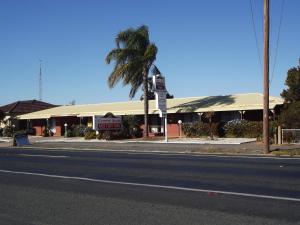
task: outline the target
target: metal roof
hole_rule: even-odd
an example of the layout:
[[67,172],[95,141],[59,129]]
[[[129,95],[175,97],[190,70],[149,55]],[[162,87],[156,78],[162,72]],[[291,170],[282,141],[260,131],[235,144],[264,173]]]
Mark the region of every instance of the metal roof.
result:
[[[167,113],[207,112],[214,111],[234,111],[255,110],[259,110],[263,109],[263,95],[259,93],[248,93],[246,94],[241,94],[218,96],[212,96],[192,97],[168,99],[167,102]],[[49,109],[21,115],[17,118],[22,119],[44,119],[54,117],[72,116],[83,117],[97,115],[105,115],[108,111],[116,115],[144,115],[144,106],[143,101],[129,101],[127,102],[121,102],[97,104],[75,105],[61,106]],[[276,105],[283,105],[283,98],[269,96],[270,101],[269,108],[273,110]],[[159,114],[155,107],[155,100],[149,100],[149,114]]]

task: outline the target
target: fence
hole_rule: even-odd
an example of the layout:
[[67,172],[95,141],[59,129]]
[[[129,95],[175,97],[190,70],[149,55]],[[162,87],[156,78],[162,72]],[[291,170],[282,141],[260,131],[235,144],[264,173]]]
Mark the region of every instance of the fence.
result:
[[293,143],[300,144],[300,129],[282,129],[282,143]]

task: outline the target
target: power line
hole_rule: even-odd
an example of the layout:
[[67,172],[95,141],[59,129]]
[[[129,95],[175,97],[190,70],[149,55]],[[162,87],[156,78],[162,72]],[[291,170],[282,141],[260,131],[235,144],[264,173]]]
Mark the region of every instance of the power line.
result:
[[42,100],[42,64],[41,66],[42,60],[39,60],[40,64],[39,79],[39,100]]
[[263,69],[261,57],[260,50],[258,40],[258,38],[256,30],[255,22],[254,18],[253,7],[252,0],[249,0],[250,6],[251,15],[252,21],[252,25],[254,33],[256,44],[257,51],[260,67],[262,71],[262,67]]
[[270,82],[271,85],[274,75],[275,68],[277,61],[278,52],[279,40],[280,36],[281,28],[283,17],[284,6],[285,0],[282,0],[281,3],[282,3],[281,6],[280,19],[278,31],[277,36],[275,52],[274,61],[272,69],[271,77]]

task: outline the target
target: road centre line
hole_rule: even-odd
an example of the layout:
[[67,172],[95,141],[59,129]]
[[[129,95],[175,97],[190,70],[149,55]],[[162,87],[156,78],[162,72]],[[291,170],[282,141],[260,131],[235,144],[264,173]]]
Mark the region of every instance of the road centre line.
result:
[[[258,159],[289,160],[300,160],[300,157],[282,157],[258,155],[226,155],[216,154],[204,153],[196,154],[186,151],[182,151],[171,153],[173,152],[154,150],[142,150],[144,151],[125,149],[95,149],[83,148],[79,149],[75,148],[45,148],[46,150],[53,151],[66,150],[64,151],[79,152],[89,151],[98,152],[113,152],[136,155],[142,155],[140,154],[151,155],[183,156],[201,157],[205,157],[226,158],[237,158],[254,159]],[[39,151],[44,151],[38,148],[41,148],[39,147],[31,147],[28,149],[36,149]]]
[[97,179],[81,177],[69,176],[56,175],[48,174],[34,173],[28,172],[16,171],[4,170],[0,170],[0,172],[5,173],[20,174],[25,175],[29,175],[45,177],[64,179],[78,180],[83,181],[95,182],[100,183],[113,184],[126,185],[139,187],[143,187],[158,188],[172,190],[188,191],[206,193],[222,194],[227,195],[236,196],[249,197],[267,199],[280,200],[289,201],[300,202],[300,198],[283,197],[277,196],[267,195],[263,195],[247,193],[233,192],[225,191],[211,190],[205,189],[189,188],[173,186],[159,185],[152,184],[138,183],[126,182],[116,181]]
[[34,154],[35,155],[27,154],[17,154],[17,156],[33,157],[38,157],[53,158],[64,158],[69,157],[71,156],[59,155],[55,155],[57,156],[53,155],[42,155],[36,154],[38,155]]
[[300,160],[300,158],[294,157],[280,157],[266,156],[262,156],[234,155],[225,155],[201,154],[192,154],[188,152],[168,153],[157,151],[148,152],[144,152],[138,151],[140,152],[135,152],[135,150],[109,150],[101,149],[102,151],[113,152],[117,152],[129,154],[135,155],[133,154],[143,154],[154,155],[158,155],[169,156],[167,155],[176,156],[183,156],[202,157],[206,157],[225,158],[236,158],[255,159],[266,159],[283,160],[287,159],[288,160]]
[[205,157],[226,158],[232,158],[253,159],[261,159],[282,160],[300,160],[300,158],[294,157],[284,157],[264,156],[260,156],[252,155],[254,156],[248,155],[223,155],[204,153],[196,154],[188,152],[189,151],[175,152],[173,153],[165,151],[153,150],[146,150],[142,151],[132,150],[126,150],[118,149],[120,150],[114,149],[85,149],[67,148],[62,148],[60,149],[68,150],[72,150],[72,152],[81,151],[79,152],[88,151],[105,152],[122,153],[130,155],[153,155],[174,156],[184,156],[201,157]]

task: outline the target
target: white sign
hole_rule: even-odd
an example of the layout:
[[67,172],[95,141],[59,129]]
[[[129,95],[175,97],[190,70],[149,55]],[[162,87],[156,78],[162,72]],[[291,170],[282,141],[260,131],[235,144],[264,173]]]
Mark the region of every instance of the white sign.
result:
[[165,85],[165,79],[163,76],[159,75],[154,75],[152,79],[153,79],[153,90],[155,93],[156,105],[156,109],[159,110],[160,114],[160,117],[166,117],[167,111],[167,102],[166,97],[167,93]]
[[154,75],[153,78],[153,91],[156,92],[166,92],[165,82],[165,78],[163,76],[159,75]]
[[166,111],[167,107],[166,94],[166,92],[157,92],[155,93],[156,103],[156,109],[159,110]]
[[98,116],[94,116],[93,120],[93,128],[94,130],[103,131],[114,130],[118,130],[122,129],[122,121],[121,117],[105,118],[107,117]]

